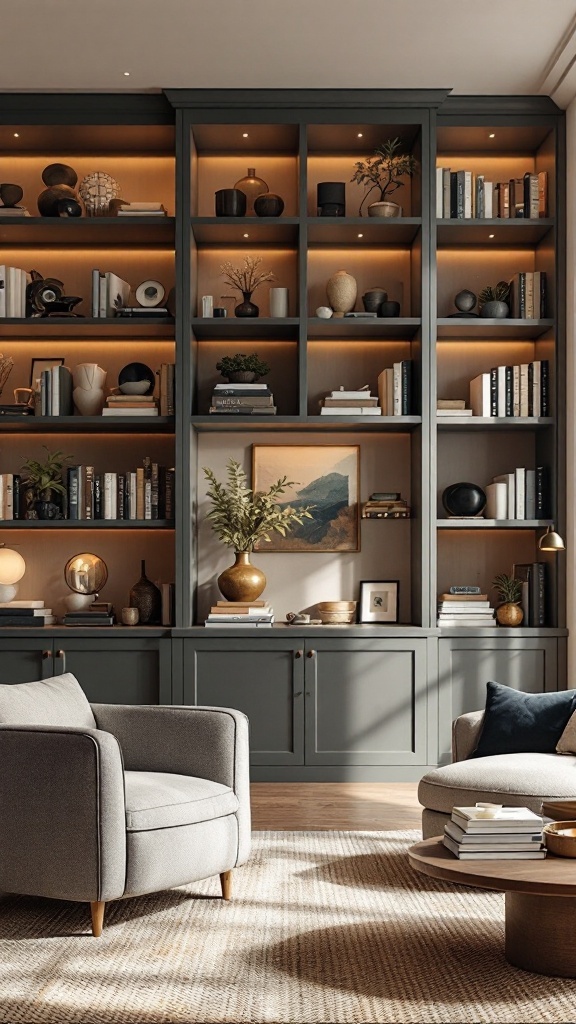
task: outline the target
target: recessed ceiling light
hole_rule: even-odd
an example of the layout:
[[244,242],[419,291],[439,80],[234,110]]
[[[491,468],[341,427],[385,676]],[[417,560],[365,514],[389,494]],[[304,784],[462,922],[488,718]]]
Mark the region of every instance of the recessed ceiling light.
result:
[[130,72],[128,71],[126,71],[123,73],[126,77],[130,76]]
[[19,133],[14,133],[14,137],[17,138],[19,138]]
[[490,133],[489,136],[489,138],[495,138],[495,133]]
[[249,137],[247,132],[244,132],[242,136],[243,138],[247,138]]
[[358,233],[357,237],[360,239],[363,238],[363,233]]
[[248,233],[244,233],[243,237],[245,238],[249,238],[249,234]]
[[495,237],[493,233],[492,233],[488,235],[489,239],[493,239]]
[[363,137],[363,133],[361,132],[359,132],[357,136],[358,138],[362,138]]

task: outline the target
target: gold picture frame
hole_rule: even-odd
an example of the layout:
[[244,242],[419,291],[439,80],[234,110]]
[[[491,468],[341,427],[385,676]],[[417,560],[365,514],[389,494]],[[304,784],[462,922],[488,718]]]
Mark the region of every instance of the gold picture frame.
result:
[[284,501],[293,506],[310,504],[317,506],[312,512],[313,519],[304,519],[302,526],[297,525],[284,536],[275,531],[268,541],[260,540],[254,549],[259,551],[324,553],[355,552],[360,551],[360,445],[312,445],[252,444],[252,486],[254,491],[265,491],[283,475],[295,484],[286,490]]

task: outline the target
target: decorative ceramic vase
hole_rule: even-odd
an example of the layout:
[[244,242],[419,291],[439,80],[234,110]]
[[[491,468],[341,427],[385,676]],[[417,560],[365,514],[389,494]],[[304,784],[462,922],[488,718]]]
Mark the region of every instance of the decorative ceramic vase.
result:
[[365,312],[375,312],[377,313],[382,303],[387,301],[388,297],[387,292],[380,288],[370,288],[362,297],[363,304]]
[[486,506],[486,494],[479,486],[468,482],[458,482],[447,487],[442,493],[442,503],[449,516],[459,518],[474,518],[480,516]]
[[82,363],[75,367],[73,373],[73,381],[74,385],[73,396],[74,404],[80,415],[87,416],[100,415],[104,404],[104,393],[103,389],[107,375],[106,371],[94,363]]
[[248,168],[246,176],[235,183],[234,188],[243,192],[246,196],[246,211],[247,215],[254,215],[255,211],[254,206],[254,202],[257,197],[268,192],[268,185],[264,180],[256,176],[255,168]]
[[215,210],[216,216],[221,216],[240,217],[245,215],[246,211],[246,194],[238,189],[222,189],[215,192]]
[[384,318],[398,317],[400,314],[400,303],[394,300],[385,300],[380,305],[378,311],[378,316]]
[[317,212],[318,216],[329,217],[334,216],[341,217],[345,216],[345,182],[319,182],[317,186]]
[[289,293],[288,288],[282,287],[271,287],[269,293],[270,316],[273,318],[286,318],[288,315],[288,309]]
[[368,214],[372,217],[385,217],[389,218],[402,216],[402,207],[395,203],[388,201],[381,201],[370,204],[368,207]]
[[357,283],[355,279],[344,270],[339,270],[329,278],[326,287],[327,298],[333,311],[334,318],[343,317],[345,313],[350,312],[354,309],[357,295]]
[[282,213],[284,209],[284,201],[280,195],[266,192],[258,195],[254,201],[254,211],[257,216],[262,217],[279,217]]
[[505,602],[496,609],[496,617],[499,624],[505,627],[517,627],[522,623],[524,615],[523,611],[519,604],[511,602]]
[[145,566],[145,560],[141,560],[141,577],[130,590],[129,601],[129,606],[139,610],[139,623],[146,625],[159,623],[161,618],[161,591],[146,577]]
[[253,383],[256,378],[256,374],[254,371],[242,370],[238,370],[234,371],[230,371],[225,375],[229,383]]
[[242,291],[243,298],[243,302],[235,307],[234,312],[236,317],[259,317],[259,307],[250,301],[251,295],[251,291]]
[[221,573],[217,581],[219,589],[225,599],[229,601],[253,601],[258,599],[266,587],[266,578],[264,573],[250,563],[250,552],[235,552],[235,563]]
[[487,318],[502,319],[509,317],[509,307],[506,302],[498,300],[490,300],[483,305],[480,309],[480,318]]
[[0,186],[0,199],[2,202],[3,206],[9,208],[17,206],[23,197],[23,190],[19,185],[10,183],[2,183]]

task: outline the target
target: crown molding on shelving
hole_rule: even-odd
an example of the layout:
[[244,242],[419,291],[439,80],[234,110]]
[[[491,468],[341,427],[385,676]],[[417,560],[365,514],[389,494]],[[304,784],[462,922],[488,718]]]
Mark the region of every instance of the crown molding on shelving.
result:
[[212,111],[216,108],[231,109],[241,108],[245,110],[253,105],[261,109],[310,108],[346,109],[397,108],[439,107],[451,92],[451,88],[433,89],[319,89],[166,89],[163,93],[174,107],[186,109],[198,107]]
[[576,96],[576,14],[552,55],[545,69],[539,90],[540,93],[552,97],[561,108],[565,109]]

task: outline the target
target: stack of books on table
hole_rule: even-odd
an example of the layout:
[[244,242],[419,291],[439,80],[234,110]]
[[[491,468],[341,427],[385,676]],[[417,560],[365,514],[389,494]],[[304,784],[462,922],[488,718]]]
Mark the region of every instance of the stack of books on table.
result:
[[372,396],[370,390],[366,388],[354,390],[348,390],[341,389],[333,391],[321,401],[320,415],[338,415],[349,416],[372,415],[382,416],[382,411],[376,396]]
[[209,414],[260,415],[275,415],[277,411],[272,392],[265,383],[237,384],[217,384],[213,390],[211,405],[209,409]]
[[63,624],[69,626],[106,626],[113,625],[115,620],[114,612],[112,604],[105,602],[94,602],[88,609],[69,612],[62,619]]
[[406,500],[401,498],[400,492],[373,492],[370,496],[369,500],[364,503],[361,512],[362,518],[374,519],[391,518],[411,518],[411,509]]
[[496,627],[495,611],[491,606],[486,594],[457,594],[445,593],[440,595],[438,606],[438,626],[448,628],[464,626]]
[[44,600],[34,600],[26,601],[20,601],[4,602],[0,603],[0,627],[6,627],[21,626],[34,628],[57,624],[57,619],[52,613],[52,609],[44,607]]
[[158,408],[156,400],[152,395],[122,395],[112,395],[107,398],[105,406],[102,411],[102,416],[158,416]]
[[144,216],[154,217],[167,215],[167,211],[161,202],[133,202],[131,203],[124,203],[119,206],[117,212],[117,217]]
[[453,807],[451,819],[444,827],[443,845],[460,859],[480,860],[485,859],[544,859],[547,854],[542,842],[543,819],[526,807],[503,807],[497,811],[495,817],[488,818],[478,816],[483,812],[477,807]]
[[210,613],[205,621],[205,627],[210,628],[216,627],[253,628],[264,628],[271,627],[274,622],[274,613],[272,607],[266,602],[262,600],[257,600],[252,602],[239,602],[219,601],[211,608]]

